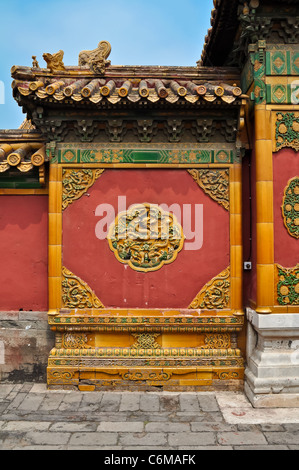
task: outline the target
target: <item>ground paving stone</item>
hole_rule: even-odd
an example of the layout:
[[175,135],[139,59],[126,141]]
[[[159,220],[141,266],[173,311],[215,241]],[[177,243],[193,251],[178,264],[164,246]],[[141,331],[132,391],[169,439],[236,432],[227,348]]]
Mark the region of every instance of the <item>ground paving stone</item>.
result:
[[99,432],[115,432],[142,433],[144,430],[144,424],[143,422],[139,422],[135,421],[137,422],[101,422],[97,428],[98,433]]
[[97,431],[97,423],[91,422],[66,422],[62,421],[64,422],[52,423],[49,428],[49,431],[54,432],[72,432],[70,433],[77,432],[93,432]]
[[145,426],[145,431],[148,432],[168,432],[166,433],[173,432],[186,432],[190,431],[190,423],[172,422],[165,421],[167,422],[154,422],[146,423]]
[[14,386],[13,384],[5,384],[0,387],[0,398],[4,399],[7,395],[8,396],[11,392]]
[[192,394],[188,393],[184,394],[180,394],[180,404],[181,412],[187,412],[192,413],[201,411],[200,410],[200,408],[198,399],[197,394],[193,393]]
[[78,411],[81,402],[83,398],[83,396],[75,392],[74,392],[70,394],[66,394],[60,404],[59,409],[61,411],[70,411],[68,410],[74,411]]
[[1,429],[1,431],[6,432],[15,432],[17,429],[17,432],[21,432],[42,431],[47,431],[52,423],[49,421],[46,422],[42,421],[7,421],[9,422],[5,422]]
[[83,412],[95,412],[100,410],[101,408],[101,403],[103,395],[103,393],[99,392],[95,392],[94,394],[92,393],[86,394],[88,393],[84,393],[80,405],[80,411]]
[[102,446],[112,445],[113,446],[117,444],[118,434],[111,432],[110,433],[104,432],[74,432],[71,436],[69,443],[70,446],[74,446],[87,447],[94,446],[98,448],[102,448]]
[[38,410],[39,407],[44,399],[44,397],[40,394],[31,393],[27,393],[23,400],[20,404],[18,408],[21,411],[34,411]]
[[54,393],[52,394],[46,394],[41,403],[39,409],[39,411],[44,411],[48,412],[53,411],[58,409],[63,399],[63,394]]
[[151,393],[144,393],[140,398],[140,410],[143,411],[150,411],[154,412],[159,411],[160,407],[160,403],[159,396],[155,394]]
[[[299,450],[299,425],[297,412],[290,413],[290,410],[276,409],[268,413],[263,410],[254,409],[240,394],[219,394],[212,392],[105,392],[48,391],[45,384],[0,384],[0,450],[22,449],[26,450],[99,449],[104,451],[137,450],[166,451],[187,450]],[[235,414],[227,413],[227,407]]]
[[179,394],[162,394],[160,398],[160,411],[165,412],[171,412],[179,406],[180,398]]
[[292,432],[292,433],[288,431],[284,432],[266,432],[264,433],[267,440],[269,444],[274,444],[299,445],[299,428],[297,432]]
[[219,444],[224,445],[253,445],[260,445],[267,444],[267,441],[262,432],[256,431],[258,432],[248,431],[237,431],[233,432],[223,432],[217,433],[217,437]]
[[61,432],[54,432],[46,431],[42,432],[38,431],[31,431],[22,436],[22,442],[26,442],[27,445],[62,445],[67,444],[71,436],[71,433]]
[[199,401],[199,405],[201,410],[207,412],[215,412],[219,411],[219,407],[215,396],[211,394],[208,395],[204,394],[202,395],[197,395],[198,401]]
[[138,392],[124,392],[121,397],[120,407],[119,410],[122,411],[135,411],[139,410],[140,406],[140,393]]
[[121,433],[119,437],[119,444],[123,446],[131,446],[133,445],[137,447],[140,446],[167,446],[167,433],[158,433]]
[[119,393],[104,393],[104,394],[101,401],[101,410],[104,411],[118,411],[119,409],[121,398],[121,394]]
[[186,432],[182,433],[181,431],[176,433],[169,433],[169,444],[176,446],[207,446],[216,444],[216,437],[215,433],[209,432]]

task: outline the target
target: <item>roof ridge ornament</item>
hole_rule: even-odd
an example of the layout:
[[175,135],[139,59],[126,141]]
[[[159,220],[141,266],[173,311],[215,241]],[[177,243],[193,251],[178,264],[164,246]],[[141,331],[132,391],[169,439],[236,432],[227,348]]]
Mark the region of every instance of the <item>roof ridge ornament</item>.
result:
[[52,74],[53,73],[60,71],[65,71],[65,67],[63,62],[64,52],[65,51],[61,50],[60,51],[54,54],[46,53],[43,54],[43,57],[47,64],[47,68],[51,70]]
[[111,65],[111,61],[107,60],[111,52],[111,44],[107,41],[101,41],[98,46],[95,50],[87,51],[81,51],[79,55],[79,66],[83,66],[88,65],[93,72],[96,73],[104,74],[107,66]]

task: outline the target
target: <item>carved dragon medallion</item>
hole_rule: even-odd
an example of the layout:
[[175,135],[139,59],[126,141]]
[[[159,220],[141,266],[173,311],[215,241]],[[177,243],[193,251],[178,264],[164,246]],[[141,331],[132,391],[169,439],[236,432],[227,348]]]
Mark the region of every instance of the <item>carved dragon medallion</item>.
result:
[[127,211],[121,212],[117,215],[115,222],[111,225],[107,236],[110,248],[114,253],[117,260],[131,267],[133,270],[145,272],[158,270],[165,264],[172,263],[177,257],[178,253],[182,250],[185,238],[182,227],[178,222],[174,214],[164,211],[160,206],[153,204],[146,203],[132,205]]

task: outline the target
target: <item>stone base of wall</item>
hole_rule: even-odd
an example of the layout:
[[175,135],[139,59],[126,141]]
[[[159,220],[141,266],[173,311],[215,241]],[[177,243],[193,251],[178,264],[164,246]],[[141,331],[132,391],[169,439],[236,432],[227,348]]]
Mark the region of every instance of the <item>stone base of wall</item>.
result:
[[257,408],[276,407],[299,407],[299,314],[275,314],[263,315],[257,314],[253,309],[247,309],[248,328],[247,339],[247,366],[245,370],[245,392],[252,405]]
[[54,334],[49,328],[48,323],[47,312],[18,311],[16,312],[0,312],[0,382],[6,382],[21,383],[26,382],[47,382],[47,366],[49,351],[54,347]]

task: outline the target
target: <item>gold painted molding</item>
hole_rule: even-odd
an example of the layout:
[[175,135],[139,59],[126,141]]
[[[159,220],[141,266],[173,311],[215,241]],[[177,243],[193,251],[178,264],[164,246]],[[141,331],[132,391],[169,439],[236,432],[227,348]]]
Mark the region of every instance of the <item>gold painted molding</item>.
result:
[[206,284],[191,303],[188,308],[193,309],[223,309],[229,307],[230,297],[230,267],[229,267],[223,271]]
[[94,183],[102,174],[104,171],[104,169],[96,169],[89,168],[85,169],[63,169],[62,192],[62,210],[64,210],[77,199],[81,198]]
[[220,170],[222,169],[192,169],[188,171],[195,181],[204,191],[207,194],[215,201],[222,206],[227,210],[229,210],[229,169]]
[[75,275],[65,267],[62,267],[62,274],[63,277],[62,282],[62,299],[65,307],[70,308],[76,308],[80,309],[89,308],[103,308],[105,307],[88,285],[81,279]]

